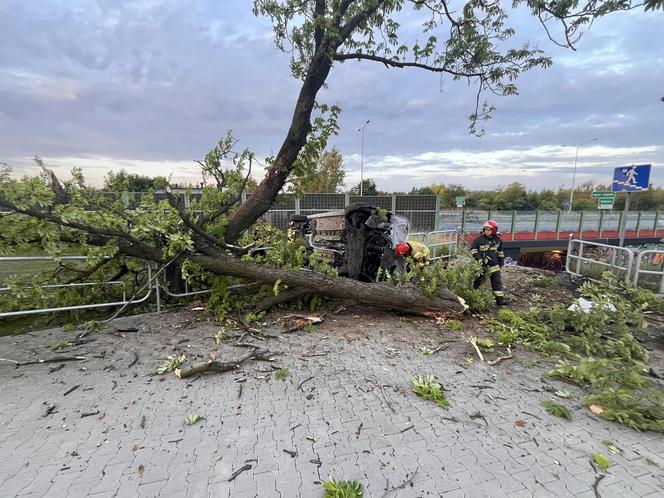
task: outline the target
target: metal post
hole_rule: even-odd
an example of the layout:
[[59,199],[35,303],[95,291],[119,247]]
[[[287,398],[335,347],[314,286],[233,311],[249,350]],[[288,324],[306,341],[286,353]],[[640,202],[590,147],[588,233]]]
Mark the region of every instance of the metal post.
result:
[[582,238],[583,224],[585,211],[581,211],[580,213],[579,226],[579,238]]
[[579,150],[581,146],[585,145],[594,141],[598,140],[598,138],[594,138],[592,139],[577,145],[576,148],[576,152],[573,175],[572,186],[570,194],[569,210],[571,213],[572,209],[573,199],[575,183],[575,178],[577,166]]
[[344,207],[347,207],[350,203],[350,197],[348,193],[344,193]]
[[624,210],[621,215],[620,225],[619,238],[619,247],[624,247],[624,242],[626,225],[627,217],[629,210],[629,206],[631,198],[632,193],[627,191],[627,196]]
[[397,197],[394,193],[391,197],[391,211],[396,214],[396,201]]
[[434,226],[434,230],[439,230],[440,226],[440,196],[436,195],[435,209]]
[[465,230],[466,214],[466,210],[465,205],[462,209],[462,214],[461,227],[464,231]]
[[361,169],[360,190],[360,197],[364,196],[363,195],[363,160],[364,138],[364,131],[366,127],[369,123],[371,121],[367,120],[365,124],[359,129],[357,130],[361,132]]
[[638,212],[636,226],[636,237],[638,238],[639,236],[641,220],[642,215],[642,211],[640,209]]
[[583,250],[583,242],[579,240],[579,249],[577,263],[577,269],[576,273],[581,276],[581,261]]
[[603,219],[604,217],[604,210],[600,210],[600,215],[598,231],[598,238],[602,238]]
[[573,177],[571,190],[570,194],[569,211],[571,212],[572,210],[573,198],[575,183],[575,177],[576,173],[579,150],[580,146],[576,146],[576,153],[574,167]]
[[562,211],[558,209],[558,213],[556,223],[556,239],[557,241],[560,237],[560,227]]
[[[154,281],[155,290],[156,296],[156,300],[157,312],[161,312],[160,286],[159,285],[159,277],[157,277]],[[151,274],[150,265],[148,262],[148,278],[152,279]]]
[[512,213],[511,226],[510,230],[511,232],[511,240],[515,240],[516,220],[516,215],[517,211],[513,209]]
[[655,213],[655,217],[653,225],[653,236],[657,237],[657,230],[660,212],[658,209]]
[[535,212],[534,227],[534,240],[538,240],[538,236],[539,218],[539,210],[536,210]]
[[240,203],[243,204],[246,202],[247,198],[247,194],[246,192],[242,192],[241,195]]
[[295,214],[301,214],[301,210],[300,205],[301,207],[300,201],[301,201],[299,197],[296,197],[294,200],[294,208]]

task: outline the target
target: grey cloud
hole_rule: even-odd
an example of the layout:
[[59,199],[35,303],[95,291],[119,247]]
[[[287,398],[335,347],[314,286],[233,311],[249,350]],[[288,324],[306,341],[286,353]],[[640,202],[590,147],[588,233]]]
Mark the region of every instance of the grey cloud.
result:
[[[0,15],[5,21],[6,32],[0,50],[0,149],[7,158],[25,158],[35,154],[57,157],[97,155],[106,157],[181,161],[200,157],[231,127],[241,142],[263,156],[277,151],[285,134],[300,84],[289,75],[288,56],[274,49],[268,21],[252,17],[249,2],[208,0],[193,3],[86,0],[28,2],[10,0],[0,4]],[[420,71],[388,70],[378,64],[349,62],[335,66],[319,101],[340,104],[343,109],[340,135],[331,140],[345,155],[350,178],[359,170],[360,136],[356,129],[368,119],[372,121],[365,131],[365,158],[406,157],[429,152],[522,150],[521,165],[539,177],[528,176],[525,183],[544,186],[560,182],[560,173],[546,173],[547,163],[573,162],[573,156],[544,159],[527,151],[537,146],[576,143],[597,136],[604,147],[660,145],[664,119],[664,105],[658,101],[664,74],[660,44],[662,18],[640,14],[597,23],[581,42],[578,53],[563,52],[546,41],[539,42],[558,60],[551,69],[531,71],[520,79],[521,96],[493,100],[498,108],[482,139],[467,135],[467,116],[473,111],[473,89]],[[47,93],[58,87],[64,80],[76,83],[76,99],[56,99]],[[391,173],[383,186],[425,181],[404,173],[400,181]],[[537,34],[544,41],[541,29],[516,19],[527,35]],[[456,172],[448,165],[445,174],[427,170],[433,181],[446,181],[444,175]],[[455,183],[476,182],[486,184],[486,178],[472,179],[470,171],[467,178],[454,177]],[[664,165],[663,150],[647,155],[647,159]],[[619,66],[611,70],[611,56]],[[596,174],[588,169],[583,174]]]

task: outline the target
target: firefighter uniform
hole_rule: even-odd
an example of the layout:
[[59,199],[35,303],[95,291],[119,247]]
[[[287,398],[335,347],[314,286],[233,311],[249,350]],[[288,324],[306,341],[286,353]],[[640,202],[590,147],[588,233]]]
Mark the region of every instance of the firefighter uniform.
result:
[[416,263],[421,266],[425,266],[428,265],[430,257],[430,250],[428,246],[420,242],[416,241],[407,241],[411,248],[410,256],[414,261]]
[[474,288],[477,289],[485,280],[488,274],[490,278],[492,290],[498,305],[505,305],[505,294],[502,285],[500,270],[504,263],[504,256],[502,242],[501,238],[496,233],[489,237],[483,233],[474,240],[471,250],[471,253],[476,260],[482,263],[483,267],[483,272],[474,281]]

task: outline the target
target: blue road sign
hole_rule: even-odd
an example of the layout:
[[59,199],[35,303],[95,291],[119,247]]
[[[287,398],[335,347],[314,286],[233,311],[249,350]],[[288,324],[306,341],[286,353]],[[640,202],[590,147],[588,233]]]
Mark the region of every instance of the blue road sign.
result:
[[648,190],[649,184],[649,178],[651,167],[650,163],[643,165],[635,165],[615,168],[612,184],[612,192],[638,192]]

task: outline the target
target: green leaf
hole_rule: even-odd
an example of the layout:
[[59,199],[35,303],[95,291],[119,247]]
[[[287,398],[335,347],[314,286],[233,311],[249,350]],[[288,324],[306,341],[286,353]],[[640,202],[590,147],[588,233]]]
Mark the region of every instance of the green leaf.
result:
[[561,405],[549,400],[541,402],[542,404],[546,410],[546,411],[555,416],[568,420],[572,420],[571,414],[566,406]]
[[178,356],[168,356],[167,358],[158,369],[157,372],[159,374],[163,374],[168,372],[173,371],[181,366],[187,358],[186,354],[182,354]]
[[328,481],[323,484],[324,489],[326,490],[325,494],[325,498],[363,498],[364,496],[362,484],[358,481],[354,480],[350,481],[339,481],[331,477]]
[[190,415],[185,418],[185,421],[186,425],[193,425],[197,423],[202,420],[204,418],[196,414],[193,415]]
[[423,376],[417,375],[411,379],[412,389],[415,394],[423,399],[432,401],[442,408],[447,409],[449,406],[449,402],[446,398],[442,390],[442,386],[434,380],[434,375]]
[[603,440],[602,442],[608,449],[611,453],[615,454],[619,454],[621,452],[620,451],[617,447],[612,441],[608,440]]
[[611,464],[607,457],[600,453],[596,453],[595,455],[594,453],[593,459],[595,463],[600,469],[605,470],[609,468]]
[[282,368],[275,371],[275,379],[281,381],[285,381],[289,374],[289,369],[287,368]]

